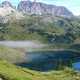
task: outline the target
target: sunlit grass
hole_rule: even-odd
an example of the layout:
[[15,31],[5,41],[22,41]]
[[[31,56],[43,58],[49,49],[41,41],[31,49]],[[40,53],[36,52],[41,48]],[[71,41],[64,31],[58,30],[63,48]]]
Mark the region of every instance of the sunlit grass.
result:
[[75,71],[73,69],[65,68],[64,70],[54,71],[46,72],[42,72],[26,69],[28,68],[24,68],[18,67],[3,60],[0,60],[0,75],[4,77],[5,80],[80,80],[80,73]]
[[24,60],[24,58],[25,54],[22,52],[21,52],[18,50],[8,47],[4,46],[0,46],[0,59],[7,60],[7,61],[15,63],[16,62],[20,62]]

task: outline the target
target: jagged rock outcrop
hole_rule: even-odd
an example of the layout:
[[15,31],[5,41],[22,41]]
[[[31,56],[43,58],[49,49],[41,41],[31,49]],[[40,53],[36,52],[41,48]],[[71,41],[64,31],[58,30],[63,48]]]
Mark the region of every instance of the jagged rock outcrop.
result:
[[3,16],[10,15],[10,14],[15,12],[15,10],[10,2],[6,1],[5,1],[1,3],[0,6],[0,16]]
[[58,16],[71,17],[74,15],[66,8],[62,6],[60,6],[50,5],[38,2],[35,3],[30,1],[22,1],[18,4],[17,9],[8,1],[5,1],[1,3],[0,6],[0,17],[5,17],[7,20],[8,16],[10,19],[10,16],[14,16],[14,18],[19,19],[20,19],[24,16],[23,15],[22,13],[31,14],[44,15]]
[[13,6],[9,1],[5,1],[3,2],[2,2],[0,6],[3,7],[13,7]]
[[[17,9],[22,12],[29,14],[33,14],[46,15],[50,15],[59,16],[72,17],[73,15],[68,9],[62,6],[60,6],[50,5],[38,2],[35,3],[30,1],[21,1],[18,6]],[[35,6],[36,6],[36,7],[35,8]]]
[[1,23],[5,23],[10,20],[17,19],[22,19],[24,17],[22,13],[18,12],[14,6],[8,1],[5,1],[1,3],[0,6],[0,21]]

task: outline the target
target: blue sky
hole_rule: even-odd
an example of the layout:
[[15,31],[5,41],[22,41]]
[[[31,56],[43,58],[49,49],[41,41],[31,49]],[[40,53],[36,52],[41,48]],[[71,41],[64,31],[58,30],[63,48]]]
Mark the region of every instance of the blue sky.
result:
[[[64,6],[68,8],[72,13],[73,11],[73,14],[78,15],[80,15],[80,0],[36,0],[42,2],[49,4],[52,4],[60,6]],[[18,4],[20,0],[7,0],[13,3],[13,5],[17,5]],[[6,0],[0,0],[0,2],[4,1]],[[34,0],[30,0],[32,1]]]

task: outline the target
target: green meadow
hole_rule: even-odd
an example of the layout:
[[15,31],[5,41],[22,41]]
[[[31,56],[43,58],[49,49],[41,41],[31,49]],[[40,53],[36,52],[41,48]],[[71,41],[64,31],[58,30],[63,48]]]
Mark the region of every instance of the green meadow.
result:
[[2,78],[2,80],[80,80],[80,73],[75,71],[73,69],[65,68],[64,70],[56,71],[46,72],[42,72],[26,69],[28,68],[23,68],[15,66],[16,65],[11,64],[8,62],[4,60],[0,60],[0,78]]

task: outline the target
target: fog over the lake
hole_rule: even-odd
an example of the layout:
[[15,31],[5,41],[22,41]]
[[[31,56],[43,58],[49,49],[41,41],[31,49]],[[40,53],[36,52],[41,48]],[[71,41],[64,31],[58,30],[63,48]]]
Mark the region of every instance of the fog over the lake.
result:
[[30,47],[28,48],[39,48],[44,46],[45,45],[34,41],[0,41],[0,45],[11,47],[15,48],[19,47],[18,48]]

